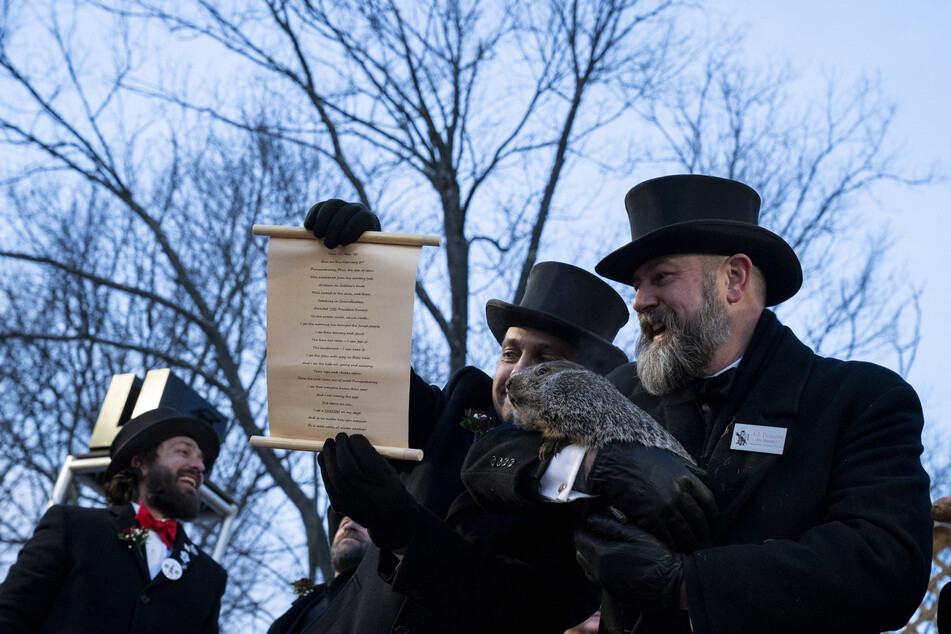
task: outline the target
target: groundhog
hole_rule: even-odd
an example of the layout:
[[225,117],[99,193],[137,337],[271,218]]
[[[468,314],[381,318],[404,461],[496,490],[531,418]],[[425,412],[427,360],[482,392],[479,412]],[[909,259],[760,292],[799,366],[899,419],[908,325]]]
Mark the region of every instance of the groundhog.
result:
[[574,363],[566,361],[552,361],[539,364],[510,376],[506,382],[507,395],[515,414],[514,423],[522,429],[541,432],[545,440],[539,454],[543,460],[571,443],[587,447],[600,447],[611,441],[633,441],[647,446],[667,449],[694,465],[694,460],[675,438],[647,413],[632,403],[605,378]]

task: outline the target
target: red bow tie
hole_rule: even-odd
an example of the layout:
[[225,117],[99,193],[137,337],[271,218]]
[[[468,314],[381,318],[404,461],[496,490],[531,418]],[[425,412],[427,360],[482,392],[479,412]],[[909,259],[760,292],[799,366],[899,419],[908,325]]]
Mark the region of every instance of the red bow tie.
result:
[[139,508],[135,516],[141,527],[148,529],[154,530],[158,536],[168,548],[171,548],[174,542],[177,530],[177,523],[175,519],[163,520],[156,520],[149,510],[145,505],[140,503]]

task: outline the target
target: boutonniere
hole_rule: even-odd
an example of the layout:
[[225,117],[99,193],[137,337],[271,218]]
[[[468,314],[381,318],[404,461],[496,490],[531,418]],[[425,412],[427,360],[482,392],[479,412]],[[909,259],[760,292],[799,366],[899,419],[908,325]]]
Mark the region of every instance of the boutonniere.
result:
[[464,415],[459,424],[465,429],[471,431],[477,438],[493,428],[493,420],[487,415],[485,411],[480,410],[466,409]]
[[135,546],[143,546],[146,541],[148,533],[147,529],[140,527],[129,527],[118,533],[118,536],[121,541],[126,542],[128,547],[131,549]]
[[291,582],[294,594],[300,596],[304,596],[310,593],[314,589],[314,585],[310,579],[306,577],[304,577]]

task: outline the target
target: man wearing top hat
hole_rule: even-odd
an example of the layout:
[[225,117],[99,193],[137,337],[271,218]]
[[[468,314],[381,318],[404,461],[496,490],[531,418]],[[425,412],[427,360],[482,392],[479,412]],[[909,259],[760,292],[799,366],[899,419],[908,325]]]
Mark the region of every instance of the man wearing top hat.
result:
[[135,417],[121,427],[110,448],[111,461],[106,473],[107,510],[54,504],[40,520],[31,539],[24,546],[0,588],[0,632],[88,632],[92,633],[217,632],[220,603],[227,577],[221,566],[189,540],[180,521],[196,518],[200,503],[198,492],[220,449],[217,435],[207,423],[162,406]]
[[[616,369],[608,378],[676,436],[706,472],[704,480],[716,499],[719,513],[710,536],[686,547],[626,511],[640,504],[633,492],[652,477],[637,461],[644,449],[621,443],[586,453],[580,472],[567,470],[577,492],[608,498],[620,514],[592,514],[575,533],[579,564],[604,587],[601,632],[878,632],[903,628],[925,592],[931,567],[932,535],[928,477],[920,464],[922,413],[916,392],[896,374],[874,364],[818,357],[767,309],[795,295],[802,282],[800,263],[788,243],[758,225],[759,195],[743,183],[708,176],[684,175],[653,179],[633,187],[625,199],[633,240],[599,262],[597,273],[635,288],[634,308],[642,327],[636,362]],[[464,481],[480,502],[496,507],[532,508],[541,499],[559,499],[539,483],[538,472],[559,472],[560,456],[539,470],[537,455],[540,438],[502,428],[485,435],[473,448],[464,467]],[[506,471],[495,466],[501,458],[521,465]]]
[[[411,446],[424,448],[423,462],[388,462],[378,455],[363,436],[341,434],[327,441],[318,460],[332,507],[368,528],[374,543],[351,580],[307,632],[328,633],[423,632],[427,634],[473,632],[560,632],[586,619],[599,605],[599,589],[584,576],[575,559],[571,530],[573,518],[563,507],[514,516],[491,515],[479,508],[465,492],[459,476],[463,459],[476,434],[512,418],[506,399],[505,380],[514,372],[547,360],[571,359],[604,374],[628,359],[611,341],[629,316],[623,301],[612,288],[592,274],[568,264],[544,261],[532,268],[524,296],[518,305],[491,299],[485,308],[488,324],[502,348],[493,378],[470,366],[455,373],[443,389],[429,385],[412,373],[409,424]],[[358,237],[363,229],[379,229],[378,221],[364,205],[328,200],[313,207],[304,225],[329,247]],[[347,230],[362,219],[366,222],[356,231]]]

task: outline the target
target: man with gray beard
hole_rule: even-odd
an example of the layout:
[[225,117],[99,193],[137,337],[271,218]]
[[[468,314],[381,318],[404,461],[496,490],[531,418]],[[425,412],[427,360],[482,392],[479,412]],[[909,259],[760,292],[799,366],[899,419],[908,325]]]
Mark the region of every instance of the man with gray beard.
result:
[[[874,364],[818,357],[767,309],[792,297],[803,283],[799,260],[784,239],[758,225],[760,198],[752,188],[735,181],[697,174],[657,178],[634,186],[625,199],[633,240],[601,260],[595,271],[636,290],[633,306],[642,327],[636,362],[618,368],[608,376],[631,400],[654,416],[696,458],[719,509],[711,534],[686,547],[627,509],[636,506],[654,467],[642,460],[644,449],[621,444],[585,452],[580,469],[564,468],[561,454],[544,466],[535,457],[541,438],[509,429],[493,430],[471,449],[462,473],[464,481],[479,503],[524,511],[543,499],[569,500],[581,493],[607,499],[615,513],[594,512],[574,531],[578,562],[602,587],[601,632],[879,632],[903,628],[921,600],[930,575],[932,536],[928,477],[920,464],[922,411],[915,391],[895,373]],[[489,457],[519,465],[504,472],[492,467]],[[565,484],[576,493],[557,493]]]
[[[696,318],[688,321],[681,321],[675,311],[659,306],[647,309],[638,314],[641,332],[637,348],[637,374],[645,390],[654,395],[666,394],[698,377],[704,375],[704,371],[712,362],[717,349],[727,341],[730,335],[730,325],[726,310],[718,303],[715,292],[717,256],[708,256],[701,259],[702,267],[701,308]],[[655,335],[667,332],[666,339],[662,341],[655,341]]]

